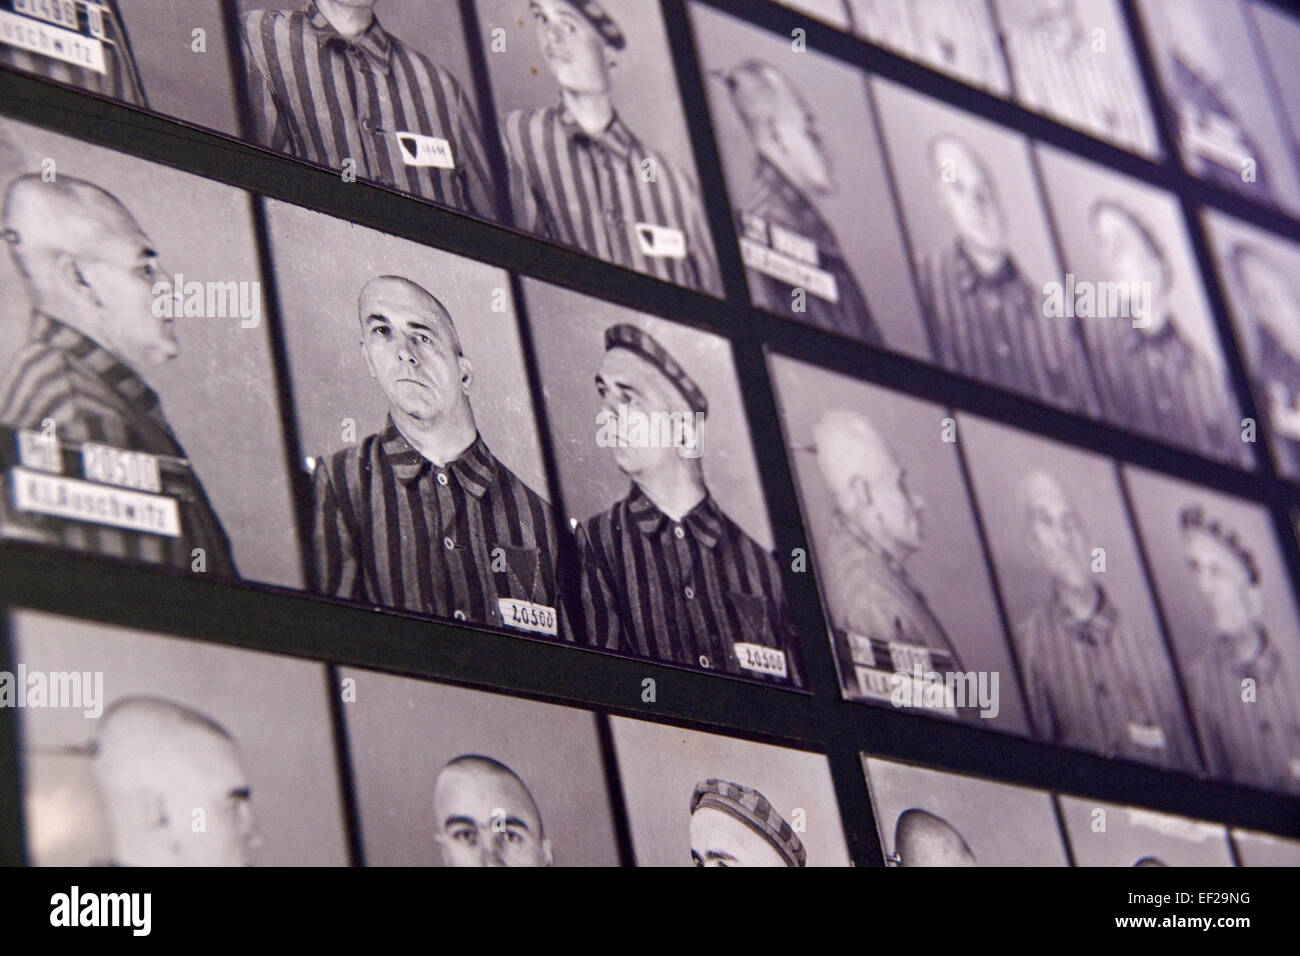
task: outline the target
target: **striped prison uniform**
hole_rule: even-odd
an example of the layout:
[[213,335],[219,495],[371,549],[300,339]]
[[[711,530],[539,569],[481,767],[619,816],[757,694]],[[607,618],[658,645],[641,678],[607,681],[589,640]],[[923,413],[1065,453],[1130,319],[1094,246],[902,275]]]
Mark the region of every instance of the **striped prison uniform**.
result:
[[[103,53],[105,72],[71,62],[57,56],[31,50],[26,46],[60,42],[61,38],[51,37],[38,41],[38,25],[46,22],[38,17],[25,17],[8,11],[13,4],[5,4],[0,13],[6,14],[0,27],[0,63],[42,77],[103,95],[135,106],[148,107],[136,62],[115,0],[98,0],[94,4],[81,0],[59,0],[54,4],[48,4],[48,0],[36,0],[52,9],[70,12],[77,22],[73,25],[69,16],[67,29],[80,34],[88,40],[98,39]],[[90,21],[93,15],[96,19],[92,30]]]

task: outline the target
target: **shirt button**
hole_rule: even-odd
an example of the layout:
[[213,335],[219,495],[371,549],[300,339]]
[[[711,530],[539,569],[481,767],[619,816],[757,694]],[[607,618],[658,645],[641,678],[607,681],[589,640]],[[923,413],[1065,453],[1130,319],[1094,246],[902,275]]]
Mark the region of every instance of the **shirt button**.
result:
[[445,472],[437,472],[437,481],[439,485],[444,486],[448,485],[448,480]]
[[454,550],[454,541],[449,537],[444,537],[443,541],[444,547],[448,550]]
[[369,119],[364,117],[360,121],[360,125],[362,130],[368,133],[371,129]]
[[698,659],[700,666],[704,668],[711,668],[712,664],[710,658],[706,655],[701,654]]
[[687,586],[684,590],[685,597],[689,600],[694,598],[695,594],[694,590],[691,586]]
[[683,539],[685,535],[684,534],[684,529],[680,526],[675,526],[673,530],[674,536],[679,539]]
[[453,615],[454,619],[463,621],[467,619],[464,611],[458,609],[455,610]]

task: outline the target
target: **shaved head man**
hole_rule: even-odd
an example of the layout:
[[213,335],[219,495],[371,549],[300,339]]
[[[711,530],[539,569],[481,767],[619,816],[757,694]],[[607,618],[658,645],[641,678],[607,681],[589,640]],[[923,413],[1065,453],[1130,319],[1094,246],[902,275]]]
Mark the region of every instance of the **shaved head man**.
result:
[[[953,643],[906,572],[905,562],[923,545],[922,499],[908,488],[907,473],[888,442],[864,415],[845,409],[826,410],[812,429],[817,463],[833,501],[834,515],[823,560],[818,563],[831,616],[844,694],[854,698],[889,699],[893,669],[889,647],[900,644],[929,653],[935,670],[961,669]],[[883,664],[878,666],[875,645],[882,649]]]
[[[6,535],[191,571],[199,548],[207,574],[235,575],[228,538],[185,454],[163,415],[159,399],[142,378],[152,367],[175,357],[180,349],[171,319],[158,316],[159,287],[168,289],[156,246],[140,222],[109,192],[84,180],[62,175],[55,183],[29,173],[10,182],[2,209],[4,234],[24,284],[33,316],[26,343],[17,349],[0,384],[0,423],[10,429],[41,432],[47,451],[80,451],[83,442],[110,447],[108,453],[97,448],[93,460],[130,458],[137,470],[157,476],[141,490],[162,494],[169,502],[150,502],[152,510],[137,504],[105,501],[123,493],[104,485],[70,496],[49,484],[54,479],[14,469],[6,477],[12,493],[0,496],[0,525]],[[138,515],[137,521],[105,525],[104,513]],[[50,503],[67,497],[97,506],[57,508]],[[175,504],[175,521],[162,518],[166,505]],[[16,445],[12,438],[0,443],[8,452]]]
[[959,136],[943,132],[928,143],[928,161],[941,206],[954,230],[953,242],[933,250],[917,264],[932,353],[939,363],[952,370],[1072,411],[1087,412],[1096,407],[1076,320],[1045,315],[1042,294],[1023,276],[1008,244],[1008,221],[996,177],[985,157]]
[[973,867],[978,865],[973,853],[960,833],[944,819],[922,809],[913,808],[903,812],[897,819],[894,842],[894,859],[899,867]]
[[248,866],[261,839],[252,823],[250,787],[239,750],[227,731],[208,718],[184,706],[160,698],[134,697],[117,701],[105,712],[94,748],[93,771],[111,835],[113,864],[136,866]]
[[438,298],[408,277],[380,276],[369,280],[359,293],[357,317],[360,350],[369,373],[388,403],[385,428],[315,464],[314,588],[337,597],[550,636],[560,634],[555,573],[556,531],[549,504],[494,456],[479,433],[471,401],[475,378],[450,312]]
[[457,867],[490,866],[552,866],[553,862],[551,842],[545,835],[539,809],[528,787],[508,766],[492,758],[478,755],[462,755],[448,762],[439,773],[434,787],[435,839],[445,865]]
[[[721,76],[758,157],[750,198],[738,212],[745,263],[749,266],[754,302],[799,320],[873,344],[883,341],[831,227],[813,204],[812,196],[832,196],[837,190],[831,160],[816,126],[816,118],[790,80],[770,63],[750,58]],[[803,288],[810,294],[803,298],[804,312],[792,312],[795,288]]]
[[1046,598],[1021,619],[1014,633],[1034,727],[1039,736],[1051,742],[1184,770],[1199,769],[1192,740],[1179,706],[1171,669],[1156,633],[1136,634],[1129,629],[1093,569],[1095,543],[1061,484],[1046,471],[1036,470],[1024,475],[1016,485],[1016,498],[1022,512],[1024,542],[1035,563],[1046,573]]

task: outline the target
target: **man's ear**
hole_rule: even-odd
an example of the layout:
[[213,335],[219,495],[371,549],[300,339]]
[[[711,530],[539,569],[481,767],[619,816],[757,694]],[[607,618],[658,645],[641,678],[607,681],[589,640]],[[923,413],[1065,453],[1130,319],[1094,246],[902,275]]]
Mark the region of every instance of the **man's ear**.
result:
[[554,864],[552,846],[550,838],[543,838],[542,845],[544,864],[547,867],[552,867]]
[[370,373],[373,378],[378,378],[374,365],[373,360],[365,344],[364,338],[359,340],[359,347]]
[[101,301],[85,278],[74,255],[66,250],[61,250],[56,255],[56,266],[58,274],[64,283],[67,289],[74,297],[86,300],[98,308],[102,305]]
[[461,388],[464,393],[468,394],[472,385],[474,376],[473,367],[471,362],[466,356],[462,355],[458,357],[458,365],[460,372],[461,384]]
[[862,506],[869,507],[874,503],[869,482],[865,476],[858,474],[850,478],[849,489],[855,507]]

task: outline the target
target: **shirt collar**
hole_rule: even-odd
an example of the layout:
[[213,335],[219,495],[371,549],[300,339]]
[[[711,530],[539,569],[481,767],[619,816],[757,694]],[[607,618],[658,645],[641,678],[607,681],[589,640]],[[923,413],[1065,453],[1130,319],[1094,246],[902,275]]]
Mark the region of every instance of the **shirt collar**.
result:
[[754,205],[762,206],[771,203],[796,220],[796,227],[822,245],[834,245],[833,235],[813,203],[787,176],[768,160],[759,157],[753,187]]
[[[705,497],[679,522],[696,539],[707,547],[714,548],[723,533],[723,517],[721,511],[707,491]],[[634,483],[625,501],[626,506],[639,530],[648,537],[660,533],[670,521],[669,517],[657,507],[638,485]]]
[[983,274],[968,254],[962,242],[959,240],[955,242],[955,268],[959,285],[963,292],[972,293],[982,286],[988,288],[995,289],[1015,280],[1018,275],[1017,268],[1009,255],[1005,256],[1001,263],[992,275]]
[[[426,458],[407,440],[389,417],[379,438],[381,459],[394,473],[399,480],[409,484],[420,478],[427,470],[436,466]],[[496,465],[494,458],[480,435],[476,433],[475,441],[459,456],[441,469],[451,475],[464,490],[476,497],[481,497],[492,482]]]
[[562,101],[556,108],[559,124],[567,137],[576,141],[589,143],[607,149],[620,159],[626,159],[629,154],[639,150],[639,141],[626,126],[616,112],[608,125],[598,133],[590,134],[585,132]]
[[1118,613],[1104,589],[1098,588],[1097,603],[1087,617],[1081,620],[1070,613],[1060,598],[1059,591],[1053,590],[1052,607],[1052,614],[1057,627],[1079,640],[1093,646],[1108,644],[1118,623]]
[[373,15],[370,25],[358,36],[351,38],[345,38],[338,32],[319,9],[313,0],[306,8],[305,15],[316,36],[317,42],[322,47],[332,43],[359,49],[382,74],[388,74],[391,43],[390,38],[379,23],[377,16]]
[[148,414],[159,406],[158,396],[141,377],[113,354],[93,340],[58,320],[39,312],[34,314],[29,336],[32,341],[40,341],[50,347],[72,354],[108,386],[121,395],[134,407]]
[[1220,636],[1220,652],[1227,667],[1237,678],[1252,678],[1259,682],[1267,682],[1277,673],[1281,664],[1280,657],[1276,648],[1272,645],[1266,630],[1261,625],[1257,630],[1259,645],[1257,652],[1249,661],[1237,662],[1232,653],[1231,642],[1228,637]]

